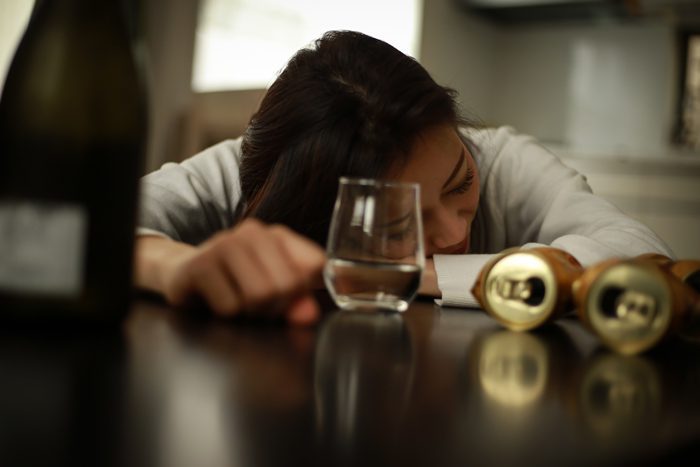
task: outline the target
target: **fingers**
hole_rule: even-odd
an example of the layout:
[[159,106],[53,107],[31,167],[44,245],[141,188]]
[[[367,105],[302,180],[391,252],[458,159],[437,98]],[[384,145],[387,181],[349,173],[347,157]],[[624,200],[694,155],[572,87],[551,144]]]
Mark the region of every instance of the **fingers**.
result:
[[222,258],[225,262],[227,268],[235,279],[241,291],[244,307],[251,309],[258,307],[275,298],[282,298],[303,290],[305,281],[304,272],[294,264],[283,250],[276,235],[272,233],[272,229],[257,222],[249,222],[241,226],[235,237],[230,240],[223,249]]
[[230,280],[227,272],[221,267],[212,253],[198,249],[191,248],[184,254],[178,254],[174,250],[172,255],[161,267],[165,269],[163,273],[164,288],[163,292],[167,300],[172,304],[178,306],[185,306],[195,296],[203,298],[206,302],[217,314],[228,314],[240,308],[241,304],[240,294],[237,290],[237,286]]
[[326,260],[325,252],[319,246],[284,226],[279,225],[272,228],[272,234],[277,237],[283,252],[286,256],[289,262],[296,267],[299,274],[304,278],[306,287],[310,289],[316,289],[324,287],[321,273]]
[[290,306],[287,315],[287,319],[290,324],[299,325],[307,325],[315,323],[318,319],[320,315],[320,309],[318,304],[312,296],[308,295],[304,295],[295,300]]
[[233,229],[220,233],[199,247],[195,253],[174,264],[175,271],[170,273],[169,293],[165,295],[182,302],[185,296],[197,295],[203,298],[216,315],[231,316],[241,313],[266,315],[284,313],[289,323],[305,325],[315,322],[320,314],[319,307],[309,293],[311,286],[317,283],[325,261],[324,251],[309,240],[284,227],[278,226],[268,226],[254,220],[246,220]]
[[322,249],[316,244],[286,227],[280,225],[276,225],[271,228],[272,235],[276,236],[281,245],[294,263],[305,271],[309,272],[319,270],[322,268],[325,261],[325,255]]
[[232,281],[222,264],[214,262],[211,267],[207,267],[193,274],[193,283],[194,287],[205,300],[211,309],[218,315],[226,316],[235,314],[237,310],[242,309],[242,305],[241,295],[236,284]]

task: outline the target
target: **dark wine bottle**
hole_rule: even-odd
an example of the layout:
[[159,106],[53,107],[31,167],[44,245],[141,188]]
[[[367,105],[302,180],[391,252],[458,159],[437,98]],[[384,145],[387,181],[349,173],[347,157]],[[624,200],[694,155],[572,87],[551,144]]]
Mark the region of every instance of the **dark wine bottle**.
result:
[[122,0],[39,0],[12,61],[0,99],[0,317],[41,323],[118,322],[125,316],[131,300],[134,234],[138,192],[138,179],[142,173],[147,134],[147,103],[141,63],[134,52],[134,41],[129,28]]

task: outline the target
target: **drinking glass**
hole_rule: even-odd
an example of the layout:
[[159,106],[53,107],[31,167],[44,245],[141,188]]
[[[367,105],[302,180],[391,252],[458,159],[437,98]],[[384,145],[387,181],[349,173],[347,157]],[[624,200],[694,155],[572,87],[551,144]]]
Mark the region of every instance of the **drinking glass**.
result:
[[404,312],[417,293],[425,263],[420,203],[420,188],[418,184],[355,178],[341,177],[327,243],[328,260],[324,270],[324,281],[337,306],[343,309],[380,309]]

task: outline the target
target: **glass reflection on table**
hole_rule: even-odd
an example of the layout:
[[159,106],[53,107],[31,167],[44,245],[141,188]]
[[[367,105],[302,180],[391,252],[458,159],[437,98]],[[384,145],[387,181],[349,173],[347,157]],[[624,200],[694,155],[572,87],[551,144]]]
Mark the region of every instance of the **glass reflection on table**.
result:
[[410,336],[401,315],[389,312],[369,312],[338,310],[324,322],[317,339],[314,375],[317,432],[322,451],[335,453],[333,462],[352,463],[354,453],[365,453],[388,450],[387,442],[395,441],[407,409],[413,382],[413,352]]

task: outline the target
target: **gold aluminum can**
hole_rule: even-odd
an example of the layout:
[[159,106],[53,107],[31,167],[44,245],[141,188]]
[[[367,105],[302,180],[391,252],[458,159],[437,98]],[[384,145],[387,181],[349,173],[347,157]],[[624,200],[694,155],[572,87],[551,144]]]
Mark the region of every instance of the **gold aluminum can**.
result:
[[620,353],[631,355],[640,353],[650,349],[664,339],[682,328],[684,324],[693,313],[693,308],[697,306],[697,296],[692,289],[671,273],[668,268],[671,263],[663,263],[645,256],[632,259],[611,259],[587,268],[581,276],[574,282],[573,289],[575,301],[581,321],[595,333],[605,345]]
[[676,261],[669,265],[669,271],[675,276],[692,288],[696,293],[700,293],[700,260],[692,260],[688,259],[686,260],[682,260]]
[[524,331],[536,328],[573,309],[572,286],[574,280],[583,272],[583,268],[573,256],[562,250],[550,247],[539,247],[531,249],[510,249],[497,256],[484,266],[472,289],[472,293],[487,313],[507,328],[517,331]]
[[664,255],[653,253],[649,253],[634,257],[635,261],[650,261],[655,263],[665,269],[692,289],[698,295],[690,313],[685,317],[684,322],[679,331],[680,334],[686,337],[696,338],[700,338],[700,260],[688,259],[679,260],[675,261]]
[[676,261],[669,266],[669,271],[694,291],[694,303],[691,311],[686,318],[680,331],[680,335],[697,339],[700,338],[700,260],[695,260],[688,259]]
[[655,253],[647,253],[634,258],[635,260],[648,261],[653,262],[666,269],[672,274],[692,288],[695,292],[700,293],[700,260],[688,259],[674,261],[667,256]]
[[646,261],[654,263],[660,266],[668,268],[674,263],[674,260],[667,256],[662,254],[656,253],[645,253],[632,258],[636,261]]

